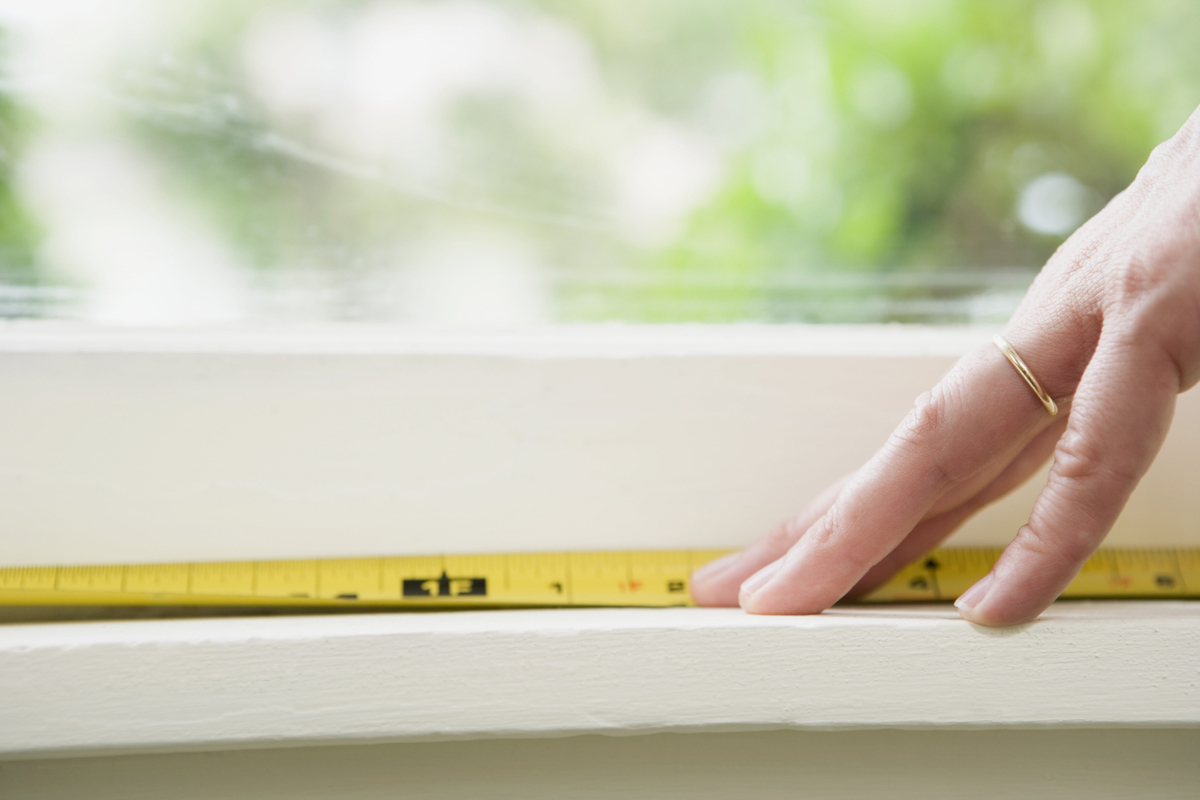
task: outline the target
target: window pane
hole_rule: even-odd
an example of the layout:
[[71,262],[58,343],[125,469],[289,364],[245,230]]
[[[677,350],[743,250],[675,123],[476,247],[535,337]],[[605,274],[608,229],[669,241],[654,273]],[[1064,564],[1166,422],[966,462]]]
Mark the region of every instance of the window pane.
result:
[[0,317],[70,317],[133,324],[348,320],[494,324],[558,321],[998,321],[1007,317],[1040,264],[1071,231],[1128,183],[1154,144],[1173,133],[1200,98],[1200,4],[1164,0],[1084,2],[669,0],[93,0],[8,0],[0,5]]

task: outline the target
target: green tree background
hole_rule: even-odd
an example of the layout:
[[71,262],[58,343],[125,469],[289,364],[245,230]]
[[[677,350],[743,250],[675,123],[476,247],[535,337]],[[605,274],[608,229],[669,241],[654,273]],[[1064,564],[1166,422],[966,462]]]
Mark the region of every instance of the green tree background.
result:
[[[166,165],[183,200],[200,208],[260,273],[284,276],[300,262],[370,292],[351,278],[387,268],[396,240],[468,221],[518,230],[541,247],[559,320],[701,321],[961,321],[1002,318],[1031,276],[1068,233],[1063,223],[1040,230],[1021,217],[1022,194],[1045,175],[1066,179],[1076,223],[1127,185],[1154,146],[1173,132],[1200,102],[1200,6],[1187,0],[923,0],[783,1],[777,0],[532,0],[492,3],[509,14],[548,16],[576,29],[596,56],[608,91],[625,102],[706,131],[724,144],[721,180],[668,241],[640,242],[613,234],[605,224],[603,192],[588,160],[536,126],[509,98],[481,95],[456,99],[451,143],[460,177],[436,192],[388,176],[338,171],[296,152],[305,132],[253,102],[238,71],[238,44],[259,15],[290,5],[277,0],[209,2],[195,25],[152,57],[134,53],[107,76],[120,98],[124,129]],[[23,109],[19,93],[0,98],[0,255],[5,283],[15,285],[55,281],[37,258],[40,229],[11,184],[23,143],[43,130],[35,110]],[[302,3],[331,24],[366,4],[353,0]]]

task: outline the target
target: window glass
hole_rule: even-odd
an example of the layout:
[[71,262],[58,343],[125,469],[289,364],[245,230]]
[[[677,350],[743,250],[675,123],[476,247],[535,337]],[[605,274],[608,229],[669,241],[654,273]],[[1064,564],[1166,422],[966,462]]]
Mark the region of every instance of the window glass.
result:
[[1085,2],[669,0],[5,0],[0,3],[0,317],[66,317],[129,324],[352,320],[458,324],[516,324],[568,321],[993,322],[1007,318],[1037,269],[1066,235],[1128,183],[1155,143],[1172,134],[1200,100],[1200,4],[1167,0]]

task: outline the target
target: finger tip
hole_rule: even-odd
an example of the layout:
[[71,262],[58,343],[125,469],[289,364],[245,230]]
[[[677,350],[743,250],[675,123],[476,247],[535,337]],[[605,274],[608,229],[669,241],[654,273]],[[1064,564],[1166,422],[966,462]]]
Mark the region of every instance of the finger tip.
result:
[[747,600],[739,601],[739,605],[744,612],[753,615],[772,615],[776,613],[762,607],[761,604],[755,604],[752,598],[747,598]]
[[1006,627],[1028,623],[1036,619],[1049,606],[1049,601],[1040,604],[1027,592],[1016,592],[1002,579],[995,579],[994,573],[989,573],[961,595],[954,604],[963,620],[984,627]]
[[740,581],[734,579],[738,576],[735,569],[740,559],[741,553],[733,553],[709,563],[695,570],[690,576],[689,589],[693,601],[699,606],[711,607],[736,606]]
[[763,601],[763,592],[750,588],[744,585],[739,589],[738,596],[738,605],[747,613],[756,615],[773,613],[764,606]]
[[693,602],[698,606],[705,607],[711,607],[734,606],[738,604],[736,594],[728,591],[722,591],[722,587],[714,586],[712,582],[698,579],[693,575],[690,591]]
[[815,613],[819,613],[821,609],[814,611],[803,605],[799,605],[796,599],[785,588],[769,583],[755,589],[748,590],[744,589],[739,592],[738,604],[745,612],[755,615],[801,615]]
[[954,604],[962,619],[972,624],[987,627],[1003,627],[1004,623],[998,620],[995,616],[988,613],[987,604],[982,601],[986,598],[978,597],[973,600],[969,598],[970,591],[959,598]]
[[973,608],[957,608],[960,615],[960,618],[969,623],[991,627],[988,622],[980,619]]
[[967,609],[959,609],[960,615],[964,620],[974,625],[991,628],[1002,628],[1025,624],[1033,621],[1040,615],[1040,611],[1033,613],[1014,613],[1004,610],[989,609],[978,607]]

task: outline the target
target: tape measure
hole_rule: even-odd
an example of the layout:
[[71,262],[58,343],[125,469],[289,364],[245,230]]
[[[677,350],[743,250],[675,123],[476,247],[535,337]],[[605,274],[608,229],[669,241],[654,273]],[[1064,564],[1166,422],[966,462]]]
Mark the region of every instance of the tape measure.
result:
[[[345,606],[349,604],[402,608],[602,606],[693,606],[689,588],[691,572],[728,551],[634,551],[398,557],[309,560],[0,569],[0,606]],[[1068,598],[1200,598],[1200,549],[1108,549],[1094,555],[1062,595]],[[877,603],[951,601],[986,574],[1001,554],[1001,549],[951,548],[934,551],[905,568],[863,601]]]

